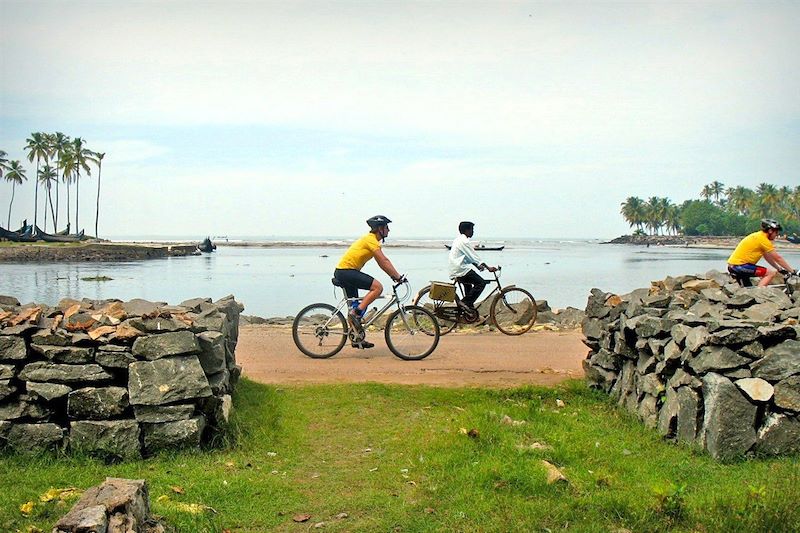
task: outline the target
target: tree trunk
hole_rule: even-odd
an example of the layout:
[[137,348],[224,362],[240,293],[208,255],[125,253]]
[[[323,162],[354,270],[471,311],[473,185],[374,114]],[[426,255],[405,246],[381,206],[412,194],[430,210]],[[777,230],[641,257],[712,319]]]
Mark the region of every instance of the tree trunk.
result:
[[59,211],[59,183],[58,168],[60,165],[60,158],[57,163],[56,170],[56,194],[55,213],[55,217],[54,224],[55,222],[56,232],[57,232],[58,219]]
[[76,233],[80,233],[79,218],[79,183],[80,175],[78,170],[76,177],[76,195],[75,193],[76,201]]
[[53,233],[57,233],[56,216],[53,204],[51,191],[51,187],[48,187],[48,199],[52,216],[53,226]]
[[10,220],[12,207],[14,199],[15,191],[15,184],[17,183],[12,181],[12,191],[11,200],[9,204],[9,206],[7,228],[9,231],[13,231],[12,230],[10,226]]
[[101,167],[101,163],[98,167],[98,183],[96,201],[96,210],[95,233],[95,238],[99,238],[98,228],[99,214],[99,201],[100,189]]
[[35,187],[35,199],[34,222],[34,226],[36,226],[38,222],[38,180],[39,162],[39,158],[37,157],[36,175],[34,179]]

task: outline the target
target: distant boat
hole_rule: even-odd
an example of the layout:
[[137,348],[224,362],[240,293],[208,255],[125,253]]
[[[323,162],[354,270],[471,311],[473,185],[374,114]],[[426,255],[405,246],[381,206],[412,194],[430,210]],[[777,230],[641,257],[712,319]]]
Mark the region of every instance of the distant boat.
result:
[[0,227],[0,238],[15,242],[35,242],[36,240],[35,236],[33,236],[33,228],[30,226],[24,226],[17,231],[10,231]]
[[210,237],[206,237],[201,243],[197,245],[197,249],[201,251],[201,252],[210,253],[216,250],[216,245],[212,243]]
[[795,234],[796,235],[787,236],[786,239],[788,241],[791,243],[798,244],[800,244],[800,236],[798,236]]
[[[483,244],[479,244],[474,247],[475,251],[502,251],[505,247],[505,245],[488,246]],[[451,249],[451,245],[445,244],[445,246],[448,250]]]
[[34,235],[37,240],[41,240],[47,242],[80,242],[84,237],[84,230],[75,235],[63,234],[60,233],[56,234],[49,234],[40,229],[37,225],[35,229]]

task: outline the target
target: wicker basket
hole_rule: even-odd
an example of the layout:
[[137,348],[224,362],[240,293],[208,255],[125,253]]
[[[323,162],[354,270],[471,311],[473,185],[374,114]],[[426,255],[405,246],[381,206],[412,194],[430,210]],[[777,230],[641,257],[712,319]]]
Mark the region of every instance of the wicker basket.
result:
[[453,302],[455,300],[456,292],[455,285],[450,283],[438,282],[432,282],[431,284],[430,295],[431,299],[449,302]]

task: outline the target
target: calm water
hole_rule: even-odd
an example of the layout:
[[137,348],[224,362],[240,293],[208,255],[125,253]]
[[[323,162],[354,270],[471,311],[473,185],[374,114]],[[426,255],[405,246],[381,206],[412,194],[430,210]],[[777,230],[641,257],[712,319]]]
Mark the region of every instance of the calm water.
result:
[[[213,255],[120,263],[89,264],[85,263],[13,264],[0,263],[0,294],[13,295],[23,302],[57,303],[61,298],[122,299],[141,298],[172,303],[199,296],[209,296],[216,299],[231,293],[246,306],[245,313],[267,317],[292,315],[309,302],[335,300],[330,279],[335,265],[345,249],[336,247],[292,248],[241,248],[220,246]],[[480,255],[487,263],[503,265],[502,281],[507,284],[514,283],[531,291],[537,299],[545,299],[554,307],[584,307],[590,289],[594,287],[613,292],[624,293],[670,275],[703,273],[711,269],[723,270],[729,251],[660,247],[647,248],[619,245],[603,245],[596,242],[563,242],[553,241],[506,242],[507,248],[500,252],[484,252]],[[408,276],[414,292],[432,280],[446,280],[447,251],[436,243],[427,242],[428,248],[385,247],[385,252],[399,270]],[[389,279],[371,261],[364,270],[388,285]],[[795,267],[800,266],[800,253],[783,251],[783,255]],[[102,282],[81,279],[104,275],[114,279]]]

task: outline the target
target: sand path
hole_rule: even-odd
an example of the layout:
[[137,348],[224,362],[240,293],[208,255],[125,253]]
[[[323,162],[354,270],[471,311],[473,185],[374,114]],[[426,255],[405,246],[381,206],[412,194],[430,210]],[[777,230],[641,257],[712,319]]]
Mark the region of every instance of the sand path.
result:
[[452,333],[442,338],[435,352],[422,361],[404,361],[392,355],[379,332],[367,337],[377,346],[368,350],[358,350],[348,346],[330,359],[312,359],[303,355],[293,344],[290,328],[260,325],[242,326],[236,352],[238,361],[243,367],[244,376],[262,383],[281,384],[337,383],[372,382],[402,384],[421,384],[441,386],[513,386],[526,384],[551,385],[572,377],[582,377],[581,361],[589,351],[581,341],[582,335],[578,330],[564,332],[542,331],[533,332],[517,337],[511,337],[498,333]]

